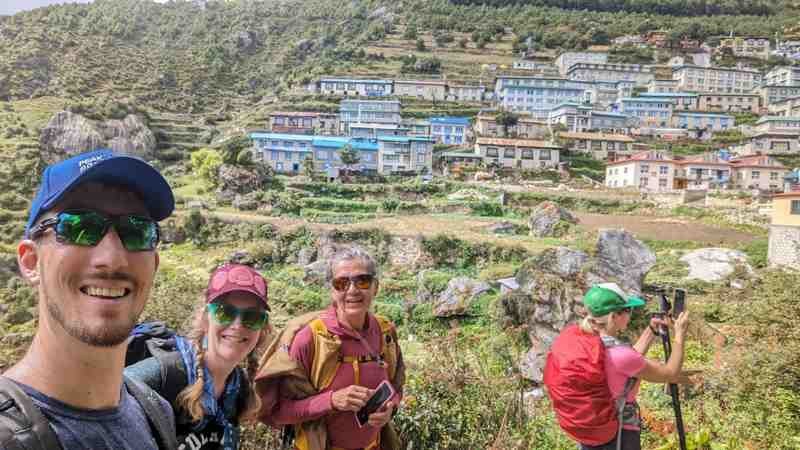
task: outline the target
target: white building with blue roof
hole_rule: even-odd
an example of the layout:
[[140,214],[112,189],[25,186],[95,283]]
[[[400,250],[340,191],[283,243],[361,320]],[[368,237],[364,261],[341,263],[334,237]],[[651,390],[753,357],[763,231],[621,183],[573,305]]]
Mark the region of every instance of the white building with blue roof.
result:
[[378,171],[382,174],[391,174],[397,172],[419,172],[432,173],[433,140],[426,137],[404,136],[406,137],[394,137],[385,136],[377,138],[378,150]]
[[522,76],[498,76],[495,83],[495,96],[498,105],[504,109],[517,112],[526,112],[536,119],[546,120],[551,109],[564,102],[575,102],[582,103],[591,101],[591,89],[587,87],[585,82],[578,82],[566,79]]
[[330,95],[376,97],[384,97],[393,95],[393,81],[382,79],[366,79],[336,78],[330,77],[320,79],[318,84],[320,93]]
[[470,129],[470,119],[466,117],[432,117],[429,119],[431,127],[431,137],[436,143],[454,145],[460,145],[466,143],[468,139],[468,133]]
[[620,99],[614,106],[614,111],[638,119],[640,126],[661,127],[668,127],[672,120],[672,116],[674,108],[674,103],[668,100],[659,98],[636,97]]
[[644,92],[639,94],[639,97],[673,102],[675,111],[680,110],[689,111],[698,109],[699,98],[699,94],[693,93],[675,92],[671,93],[665,92]]
[[345,134],[350,134],[350,123],[361,123],[392,124],[399,125],[401,122],[401,103],[397,100],[375,100],[345,99],[340,102],[340,121],[341,131]]
[[248,135],[253,142],[253,160],[267,165],[277,172],[282,173],[299,173],[302,169],[303,161],[308,157],[313,157],[313,143],[314,136],[310,135],[285,134],[281,133],[267,133],[253,132]]
[[731,115],[716,113],[695,112],[681,111],[673,112],[673,119],[672,126],[678,128],[693,130],[699,130],[722,131],[730,129],[735,126],[735,118]]

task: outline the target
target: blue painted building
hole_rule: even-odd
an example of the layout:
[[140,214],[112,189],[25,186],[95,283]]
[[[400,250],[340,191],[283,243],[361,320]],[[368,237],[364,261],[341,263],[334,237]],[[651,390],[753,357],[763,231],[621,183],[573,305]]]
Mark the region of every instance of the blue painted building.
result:
[[470,122],[469,118],[463,117],[430,117],[431,133],[431,137],[436,143],[456,145],[464,144],[467,140],[467,135],[470,128]]
[[635,97],[631,98],[621,98],[614,106],[614,112],[621,113],[638,119],[640,126],[657,127],[669,127],[671,122],[674,106],[673,102],[665,99],[641,97]]
[[303,169],[303,161],[309,157],[313,159],[315,170],[326,171],[344,166],[341,160],[341,150],[348,145],[358,152],[360,162],[349,168],[369,172],[378,172],[386,174],[401,171],[432,172],[433,140],[427,137],[403,136],[380,136],[375,139],[340,136],[302,135],[254,132],[249,135],[253,143],[253,160],[268,165],[280,173],[300,173]]

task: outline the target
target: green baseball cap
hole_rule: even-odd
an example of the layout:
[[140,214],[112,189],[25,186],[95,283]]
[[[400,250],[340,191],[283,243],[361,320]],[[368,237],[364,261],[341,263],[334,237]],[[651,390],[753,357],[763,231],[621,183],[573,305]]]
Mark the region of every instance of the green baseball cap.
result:
[[645,306],[645,300],[634,296],[627,296],[617,284],[613,283],[603,283],[594,285],[588,290],[583,299],[584,306],[588,309],[592,316],[598,317],[627,308],[633,308]]

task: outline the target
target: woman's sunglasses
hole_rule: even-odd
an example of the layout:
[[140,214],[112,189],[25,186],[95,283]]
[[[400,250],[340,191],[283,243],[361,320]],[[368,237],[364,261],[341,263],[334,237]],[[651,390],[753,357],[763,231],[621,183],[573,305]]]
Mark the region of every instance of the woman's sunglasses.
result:
[[155,250],[160,238],[160,230],[157,222],[144,216],[132,215],[109,216],[96,211],[86,210],[68,210],[58,213],[55,217],[47,219],[31,228],[29,235],[33,239],[37,239],[49,228],[53,228],[58,242],[82,246],[95,246],[100,242],[113,225],[125,249],[132,252]]
[[370,288],[374,279],[374,275],[370,274],[363,274],[350,277],[340,277],[334,278],[331,282],[333,288],[337,291],[343,292],[348,290],[351,284],[354,284],[358,289],[365,290]]
[[260,331],[268,321],[268,313],[265,309],[255,308],[240,308],[227,304],[218,302],[207,304],[208,310],[212,319],[217,323],[225,327],[229,326],[235,321],[236,317],[239,317],[243,326],[254,331]]

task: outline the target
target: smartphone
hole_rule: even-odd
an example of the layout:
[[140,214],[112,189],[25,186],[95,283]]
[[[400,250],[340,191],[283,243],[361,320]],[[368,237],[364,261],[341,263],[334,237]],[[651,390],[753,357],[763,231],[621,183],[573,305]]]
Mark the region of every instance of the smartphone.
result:
[[676,288],[674,292],[674,299],[672,307],[672,317],[676,318],[684,311],[685,307],[685,297],[686,291],[683,289]]
[[380,409],[394,394],[395,390],[389,381],[385,380],[375,389],[375,391],[372,396],[362,408],[355,413],[357,424],[361,427],[365,426],[368,422],[369,416]]

